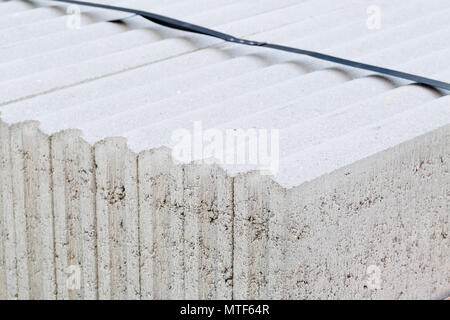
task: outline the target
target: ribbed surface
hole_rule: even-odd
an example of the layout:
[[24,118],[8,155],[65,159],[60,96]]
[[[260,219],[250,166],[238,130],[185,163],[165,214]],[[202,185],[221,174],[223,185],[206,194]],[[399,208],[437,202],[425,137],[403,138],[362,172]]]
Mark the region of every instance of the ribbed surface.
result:
[[[296,169],[289,167],[298,160],[295,155],[315,145],[321,145],[336,138],[414,110],[420,111],[425,104],[441,98],[442,94],[419,86],[398,87],[401,83],[363,72],[310,59],[263,49],[224,45],[219,40],[166,29],[135,17],[125,19],[123,23],[101,22],[111,18],[111,12],[82,7],[81,29],[68,30],[64,6],[44,1],[36,2],[7,1],[0,4],[2,19],[0,23],[0,100],[2,119],[10,123],[32,120],[40,121],[42,130],[49,134],[68,128],[80,128],[86,140],[92,143],[110,136],[124,136],[133,150],[138,151],[164,146],[173,147],[170,133],[179,128],[192,128],[193,121],[202,121],[204,128],[246,128],[281,129],[280,152],[285,173]],[[191,0],[187,1],[128,1],[127,6],[156,12],[244,37],[287,44],[448,81],[450,77],[448,62],[450,58],[449,35],[450,4],[446,0],[418,1],[336,1],[328,0],[310,1],[288,0],[276,1]],[[367,26],[367,7],[377,5],[381,10],[381,29],[372,31]],[[448,113],[444,112],[444,118],[436,126],[448,123]],[[229,171],[244,171],[251,168],[235,167]],[[284,184],[286,177],[280,176],[278,181]]]
[[[43,299],[247,299],[424,298],[437,297],[449,286],[448,231],[448,175],[450,104],[448,93],[300,56],[252,47],[237,46],[207,37],[175,31],[121,13],[83,8],[80,29],[69,29],[65,6],[47,1],[0,1],[0,298]],[[450,81],[449,0],[222,0],[104,1],[109,3],[152,11],[250,39],[290,45],[443,80]],[[250,129],[279,129],[279,172],[268,177],[252,171],[260,166],[221,164],[226,170],[196,162],[180,163],[172,161],[178,144],[171,137],[184,128],[190,135],[197,123],[214,133]],[[384,281],[380,290],[372,290],[366,285],[367,266],[379,266]],[[379,6],[381,17],[380,30],[368,29],[368,6]],[[79,270],[78,287],[69,281],[73,271]],[[106,22],[118,18],[126,18],[120,23]],[[193,159],[211,156],[207,153]]]

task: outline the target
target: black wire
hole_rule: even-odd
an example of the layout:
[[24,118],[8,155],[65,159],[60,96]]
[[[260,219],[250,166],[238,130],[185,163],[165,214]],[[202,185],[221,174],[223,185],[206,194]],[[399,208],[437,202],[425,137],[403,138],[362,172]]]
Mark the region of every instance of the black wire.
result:
[[131,13],[140,16],[157,24],[167,27],[175,29],[204,35],[221,39],[228,42],[251,46],[257,46],[313,57],[322,60],[348,66],[355,68],[371,71],[381,74],[408,80],[433,87],[450,91],[450,84],[448,83],[416,75],[399,71],[358,62],[324,54],[317,52],[304,50],[292,47],[285,46],[263,42],[254,41],[245,39],[237,38],[231,35],[223,33],[207,28],[168,17],[157,14],[144,11],[121,7],[73,0],[50,0],[52,1],[68,3],[111,10]]

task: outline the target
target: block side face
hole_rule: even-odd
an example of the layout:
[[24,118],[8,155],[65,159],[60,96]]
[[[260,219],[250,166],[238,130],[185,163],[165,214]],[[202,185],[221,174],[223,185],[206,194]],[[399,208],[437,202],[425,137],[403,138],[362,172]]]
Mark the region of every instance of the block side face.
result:
[[264,176],[257,172],[241,175],[235,177],[234,188],[234,285],[233,290],[235,299],[281,299],[284,291],[284,262],[286,258],[285,248],[286,244],[285,233],[286,207],[285,200],[286,194],[285,190],[272,181],[270,177]]
[[37,123],[26,123],[11,127],[11,150],[13,187],[16,236],[16,244],[19,292],[19,299],[54,299],[56,291],[54,257],[53,217],[50,149],[49,138],[37,129]]
[[0,119],[0,208],[0,229],[1,233],[0,244],[0,299],[13,299],[17,298],[17,279],[15,241],[14,213],[13,204],[12,169],[11,164],[10,137],[9,126]]
[[157,149],[139,154],[139,200],[140,214],[141,278],[142,298],[147,299],[184,299],[184,220],[183,191],[183,167],[174,163],[168,150]]
[[234,228],[234,299],[242,299],[423,299],[443,296],[448,288],[449,270],[448,232],[449,228],[448,203],[449,196],[448,177],[450,156],[448,147],[450,127],[447,126],[362,160],[293,189],[286,190],[255,173],[236,176],[234,183],[234,205],[235,209]]
[[77,131],[68,131],[52,136],[51,141],[51,153],[53,169],[52,173],[53,185],[53,200],[55,216],[55,245],[58,299],[97,299],[97,255],[96,250],[97,242],[95,208],[95,171],[93,151],[92,147],[80,138]]
[[184,216],[183,193],[183,167],[174,163],[168,150],[154,150],[139,154],[138,164],[139,186],[140,230],[141,276],[142,299],[184,299]]
[[139,273],[139,228],[138,205],[137,176],[137,156],[127,148],[125,139],[110,138],[95,146],[96,182],[96,205],[97,217],[98,253],[99,299],[136,299],[140,296]]
[[443,128],[346,167],[289,191],[288,234],[290,240],[287,249],[287,278],[293,280],[288,282],[285,299],[428,299],[442,297],[447,289],[450,277],[449,240],[448,236],[449,226],[449,189],[448,184],[450,127]]
[[184,226],[185,252],[185,269],[186,299],[232,299],[232,282],[233,271],[232,260],[233,244],[232,228],[233,218],[232,179],[226,176],[224,171],[214,166],[191,164],[184,167],[184,188],[185,222]]

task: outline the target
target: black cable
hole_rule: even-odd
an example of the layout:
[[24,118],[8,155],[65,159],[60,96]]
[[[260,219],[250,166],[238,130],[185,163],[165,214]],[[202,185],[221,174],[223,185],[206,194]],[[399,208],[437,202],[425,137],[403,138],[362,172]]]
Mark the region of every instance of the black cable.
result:
[[52,1],[68,3],[111,10],[131,13],[135,14],[160,25],[171,28],[188,32],[196,33],[221,39],[228,42],[251,46],[258,46],[313,57],[322,60],[348,66],[355,68],[371,71],[381,74],[412,81],[418,83],[428,85],[432,87],[450,91],[450,84],[448,83],[416,75],[399,71],[367,64],[345,59],[316,52],[286,46],[237,38],[233,36],[200,26],[157,14],[144,11],[121,7],[73,0],[50,0]]

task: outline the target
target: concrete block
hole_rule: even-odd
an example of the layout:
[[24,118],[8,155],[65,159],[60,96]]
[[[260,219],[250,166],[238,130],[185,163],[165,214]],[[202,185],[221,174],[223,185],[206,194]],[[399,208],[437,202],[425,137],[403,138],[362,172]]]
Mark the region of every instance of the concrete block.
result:
[[43,20],[58,17],[64,14],[64,11],[59,9],[55,7],[49,7],[45,8],[38,8],[34,10],[29,10],[22,12],[17,12],[16,14],[3,17],[0,23],[0,29],[32,23],[41,19]]
[[0,241],[0,299],[16,299],[18,294],[17,287],[16,252],[13,199],[12,184],[12,170],[10,146],[10,137],[9,126],[0,119],[0,208],[0,230],[1,234]]
[[220,167],[194,163],[184,166],[184,208],[185,220],[184,224],[185,256],[185,299],[232,299],[233,273],[233,198],[232,179]]
[[53,197],[55,236],[55,255],[57,283],[57,299],[97,299],[97,241],[96,218],[96,187],[95,168],[93,148],[80,138],[81,133],[76,130],[66,130],[51,136],[51,152],[53,187]]
[[140,249],[141,263],[140,267],[141,279],[141,291],[142,299],[185,299],[184,248],[184,222],[185,214],[184,209],[183,168],[173,162],[170,150],[162,148],[143,152],[139,154],[138,163],[139,204],[140,212]]
[[137,155],[128,150],[125,139],[119,138],[109,138],[95,145],[96,187],[96,200],[98,247],[98,285],[100,299],[136,299],[140,297],[139,268],[140,263],[139,250],[139,221],[137,179]]
[[[368,299],[441,298],[450,284],[448,185],[450,125],[449,98],[445,92],[302,56],[228,43],[155,25],[135,15],[120,23],[105,22],[117,13],[96,9],[83,10],[82,29],[68,30],[63,4],[39,0],[0,2],[0,61],[0,107],[0,299]],[[450,75],[446,67],[450,53],[444,38],[450,35],[448,24],[450,4],[443,0],[411,0],[406,7],[390,0],[301,1],[199,0],[132,0],[113,3],[149,10],[252,39],[290,45],[447,81]],[[224,132],[258,129],[262,140],[266,131],[278,129],[270,138],[270,150],[280,168],[272,177],[253,170],[257,165],[215,164],[207,159],[208,148],[182,164],[173,160],[171,148],[179,147],[173,136],[181,128],[187,137],[191,128],[207,140],[207,129]],[[371,29],[368,5],[380,7],[380,28]],[[245,137],[235,150],[248,146]],[[265,141],[258,140],[259,152]]]
[[[449,276],[449,261],[447,256],[449,219],[448,212],[448,188],[443,188],[449,167],[448,160],[448,147],[449,135],[448,128],[438,130],[328,174],[289,191],[288,197],[290,229],[301,228],[305,230],[299,239],[291,242],[288,250],[290,277],[288,295],[284,298],[343,299],[424,299],[437,298],[448,290]],[[378,288],[369,282],[371,275],[371,265],[373,270],[379,270],[380,282]]]
[[14,217],[16,236],[18,299],[55,299],[56,293],[54,254],[53,212],[52,201],[52,186],[50,156],[50,139],[38,129],[38,123],[31,121],[15,125],[10,127],[10,145],[12,169],[12,186],[14,201]]
[[287,236],[286,229],[286,191],[274,182],[271,177],[261,175],[258,171],[236,176],[234,180],[234,283],[234,299],[282,299],[285,285],[285,281],[290,281],[284,277],[284,268],[288,253],[285,249]]
[[[352,164],[291,189],[285,189],[275,185],[269,178],[265,181],[257,173],[241,175],[235,178],[235,278],[236,284],[234,288],[241,299],[260,299],[276,297],[283,299],[418,299],[437,298],[445,294],[449,282],[448,239],[449,222],[448,209],[448,188],[444,187],[449,168],[448,159],[449,125],[413,140]],[[269,239],[282,241],[282,259],[271,265],[269,261],[277,256],[275,241],[268,245]],[[278,222],[270,225],[270,214],[273,209]],[[380,275],[380,282],[370,282],[371,277]],[[270,292],[270,278],[275,284]]]

